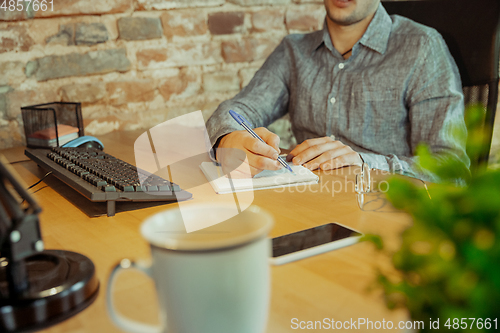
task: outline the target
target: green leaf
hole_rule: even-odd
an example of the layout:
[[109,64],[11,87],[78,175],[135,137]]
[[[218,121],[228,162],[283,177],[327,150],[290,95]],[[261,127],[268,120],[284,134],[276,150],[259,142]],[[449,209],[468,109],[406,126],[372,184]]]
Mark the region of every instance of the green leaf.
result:
[[[381,274],[378,280],[385,290],[386,302],[389,307],[406,307],[410,312],[413,319],[426,321],[430,318],[500,318],[498,307],[500,296],[500,170],[487,170],[479,165],[473,165],[473,174],[469,172],[459,157],[444,152],[434,153],[424,145],[420,145],[417,149],[419,168],[424,171],[435,175],[443,182],[429,186],[430,200],[424,188],[407,179],[398,176],[389,180],[388,200],[398,209],[408,212],[414,218],[414,225],[403,232],[401,248],[393,254],[393,266],[400,271],[400,279],[396,282]],[[469,135],[466,146],[469,157],[474,161],[484,152],[485,143],[484,118],[484,110],[477,105],[466,110],[466,121]],[[458,127],[449,132],[459,140],[465,140],[465,133]],[[370,235],[367,239],[383,250],[383,241],[376,236]],[[465,180],[465,186],[457,186],[455,181],[459,178]],[[473,329],[466,332],[474,332],[479,330]]]

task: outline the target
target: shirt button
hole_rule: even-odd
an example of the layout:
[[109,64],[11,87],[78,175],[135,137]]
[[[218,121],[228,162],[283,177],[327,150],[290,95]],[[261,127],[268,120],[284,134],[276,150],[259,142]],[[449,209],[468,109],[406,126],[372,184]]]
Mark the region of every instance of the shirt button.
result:
[[339,69],[343,69],[345,65],[343,64],[345,63],[341,63],[338,65]]
[[333,104],[337,101],[336,100],[333,96],[330,100],[331,104]]

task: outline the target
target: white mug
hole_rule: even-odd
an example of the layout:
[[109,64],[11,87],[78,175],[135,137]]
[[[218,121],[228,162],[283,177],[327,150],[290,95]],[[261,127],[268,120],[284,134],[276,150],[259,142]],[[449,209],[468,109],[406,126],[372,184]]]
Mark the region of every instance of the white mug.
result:
[[[107,301],[108,312],[116,325],[126,331],[140,333],[260,333],[265,332],[269,307],[270,287],[270,274],[268,260],[271,249],[271,241],[266,237],[272,227],[273,221],[270,215],[258,207],[251,206],[236,216],[207,228],[190,233],[185,232],[182,217],[215,220],[227,215],[228,210],[234,210],[234,206],[226,205],[209,206],[194,204],[188,207],[170,209],[148,218],[141,226],[141,235],[151,244],[152,264],[148,267],[125,259],[115,266],[108,280]],[[154,280],[160,307],[160,326],[152,326],[127,319],[116,312],[112,301],[113,287],[117,273],[125,269],[137,269],[148,275]]]

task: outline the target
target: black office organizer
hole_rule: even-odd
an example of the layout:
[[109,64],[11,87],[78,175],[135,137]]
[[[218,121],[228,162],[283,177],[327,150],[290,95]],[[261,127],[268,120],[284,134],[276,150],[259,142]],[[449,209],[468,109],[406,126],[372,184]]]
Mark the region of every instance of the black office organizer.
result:
[[28,140],[32,134],[38,131],[53,127],[55,128],[56,136],[56,147],[60,147],[59,140],[58,125],[67,125],[75,127],[79,129],[78,133],[78,137],[83,136],[84,134],[83,122],[81,110],[81,103],[63,102],[51,102],[53,103],[48,103],[22,107],[21,108],[24,125],[25,136],[28,148],[48,148],[52,146],[46,145],[34,144]]

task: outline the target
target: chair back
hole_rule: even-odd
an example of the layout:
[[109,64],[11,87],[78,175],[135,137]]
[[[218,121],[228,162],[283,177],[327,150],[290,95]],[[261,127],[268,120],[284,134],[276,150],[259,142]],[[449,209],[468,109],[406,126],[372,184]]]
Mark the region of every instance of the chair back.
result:
[[494,121],[498,99],[499,79],[500,37],[500,0],[412,0],[410,1],[383,1],[383,6],[390,15],[395,14],[403,16],[435,29],[442,35],[458,67],[461,76],[466,105],[471,104],[482,104],[485,113],[484,128],[487,137],[487,149],[477,162],[484,163],[488,161],[492,138]]

